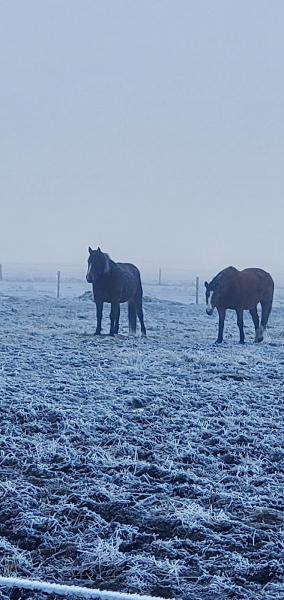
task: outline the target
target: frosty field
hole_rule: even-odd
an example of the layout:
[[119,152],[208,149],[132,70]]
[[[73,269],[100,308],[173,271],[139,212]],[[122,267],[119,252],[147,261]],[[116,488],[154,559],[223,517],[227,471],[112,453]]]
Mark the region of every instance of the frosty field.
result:
[[[165,300],[165,287],[145,286],[146,297],[144,305],[148,339],[128,337],[126,309],[122,310],[120,335],[113,339],[105,335],[95,339],[95,307],[88,297],[79,298],[80,290],[71,286],[69,296],[56,301],[44,284],[2,282],[0,289],[0,417],[0,573],[100,588],[195,600],[252,599],[284,599],[284,513],[283,508],[284,460],[283,439],[284,323],[283,292],[279,288],[264,344],[253,345],[253,324],[246,318],[246,346],[239,346],[234,314],[227,318],[224,345],[216,347],[217,317],[208,318],[202,305],[186,304],[187,290],[180,289],[171,294],[183,302]],[[0,598],[46,599],[45,594],[3,590]],[[104,335],[108,330],[109,307],[105,306]]]

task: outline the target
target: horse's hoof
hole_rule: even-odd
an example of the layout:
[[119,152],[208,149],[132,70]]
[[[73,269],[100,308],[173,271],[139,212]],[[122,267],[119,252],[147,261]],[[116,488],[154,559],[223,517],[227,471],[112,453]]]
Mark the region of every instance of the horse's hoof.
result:
[[96,331],[94,335],[96,336],[100,336],[101,334],[101,332],[100,331]]
[[255,334],[255,343],[259,343],[263,341],[264,337],[263,335],[265,328],[262,326],[260,326],[257,330]]
[[240,343],[242,345],[246,344],[245,343],[245,341],[244,340],[240,340],[239,344]]

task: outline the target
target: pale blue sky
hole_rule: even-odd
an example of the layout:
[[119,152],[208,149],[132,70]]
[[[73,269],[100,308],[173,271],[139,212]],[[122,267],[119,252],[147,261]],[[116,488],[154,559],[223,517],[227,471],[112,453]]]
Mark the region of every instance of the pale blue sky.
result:
[[137,261],[140,265],[164,264],[170,267],[209,268],[214,271],[225,265],[256,266],[283,271],[284,240],[284,72],[284,3],[280,0],[130,0],[1,0],[0,5],[0,149],[1,220],[0,261],[84,262],[88,245],[99,245],[116,259]]

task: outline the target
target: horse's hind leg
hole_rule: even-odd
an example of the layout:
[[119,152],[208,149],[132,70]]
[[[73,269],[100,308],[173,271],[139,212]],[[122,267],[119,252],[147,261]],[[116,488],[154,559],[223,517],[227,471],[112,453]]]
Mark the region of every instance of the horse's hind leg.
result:
[[[255,330],[255,341],[256,343],[260,341],[259,336],[260,332],[259,331],[259,317],[257,309],[257,306],[252,309],[250,309],[250,313],[254,324]],[[261,338],[261,335],[260,336]]]
[[114,328],[114,333],[117,334],[118,334],[119,330],[119,326],[120,312],[120,305],[118,305],[115,321]]
[[117,317],[119,310],[119,303],[117,302],[113,302],[111,305],[110,322],[111,320],[110,331],[110,336],[114,336],[115,332],[115,326],[117,321]]
[[243,310],[237,310],[237,323],[239,328],[240,336],[240,343],[243,344],[244,344],[244,333],[243,314]]
[[129,301],[128,304],[128,310],[129,330],[129,334],[135,334],[136,332],[137,320],[136,305],[134,301]]
[[142,303],[142,294],[140,297],[140,294],[136,301],[136,309],[138,317],[140,322],[141,328],[141,332],[142,336],[146,336],[146,330],[144,322],[143,310]]

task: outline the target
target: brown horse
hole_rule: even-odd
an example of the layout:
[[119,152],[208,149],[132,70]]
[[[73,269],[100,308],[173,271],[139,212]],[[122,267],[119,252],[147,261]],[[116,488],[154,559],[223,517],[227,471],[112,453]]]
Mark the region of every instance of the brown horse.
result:
[[94,300],[96,304],[97,314],[97,325],[95,334],[100,336],[104,302],[111,303],[111,308],[110,319],[111,323],[110,328],[110,335],[113,336],[119,332],[120,303],[128,302],[129,333],[136,333],[137,315],[140,322],[142,336],[146,336],[146,330],[144,322],[142,302],[143,294],[140,273],[137,267],[129,263],[115,263],[107,254],[102,252],[100,248],[93,250],[89,247],[88,269],[86,277],[88,283],[92,283]]
[[[237,322],[240,333],[240,343],[244,343],[243,316],[243,310],[249,310],[255,326],[255,342],[259,342],[263,341],[263,334],[266,327],[272,306],[274,287],[274,283],[270,274],[259,268],[249,268],[239,271],[235,268],[230,266],[216,275],[210,283],[205,282],[206,292],[206,311],[208,315],[212,315],[215,307],[217,308],[219,316],[219,327],[217,343],[222,343],[226,309],[232,309],[236,311],[237,315]],[[261,321],[260,323],[257,308],[259,302],[262,309]]]

